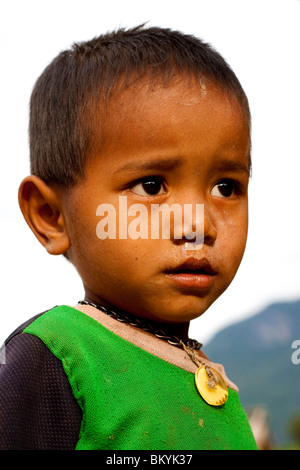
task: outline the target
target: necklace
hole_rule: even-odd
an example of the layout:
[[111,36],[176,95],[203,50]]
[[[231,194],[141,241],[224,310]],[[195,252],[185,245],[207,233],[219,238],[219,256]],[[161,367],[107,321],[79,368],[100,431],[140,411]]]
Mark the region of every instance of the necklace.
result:
[[144,323],[138,318],[133,317],[119,311],[118,312],[85,300],[80,300],[78,303],[82,305],[89,305],[95,308],[118,321],[125,323],[143,330],[167,342],[173,346],[182,348],[187,353],[191,359],[198,367],[195,373],[195,381],[198,392],[209,405],[216,406],[221,406],[227,401],[228,395],[228,388],[223,378],[217,371],[200,360],[200,356],[196,356],[195,351],[201,349],[202,344],[195,340],[189,338],[186,342],[174,335],[168,335],[161,329],[154,328],[152,324],[148,323]]

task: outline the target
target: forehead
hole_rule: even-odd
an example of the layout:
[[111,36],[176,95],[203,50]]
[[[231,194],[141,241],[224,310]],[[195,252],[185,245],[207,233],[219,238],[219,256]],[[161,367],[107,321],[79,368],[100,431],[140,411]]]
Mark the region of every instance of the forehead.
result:
[[176,147],[180,153],[181,145],[190,141],[191,146],[201,144],[202,150],[213,141],[222,148],[230,147],[240,139],[247,140],[250,152],[250,126],[246,112],[238,99],[234,94],[223,89],[219,85],[212,84],[205,80],[198,81],[187,79],[175,79],[170,83],[166,85],[160,82],[155,83],[144,80],[140,80],[128,88],[113,95],[109,102],[106,116],[101,125],[101,139],[99,125],[99,144],[97,154],[108,154],[121,152],[123,156],[129,155],[133,148],[137,155],[140,149],[141,155],[147,147],[153,152],[157,149],[158,155],[162,147],[166,150],[169,146],[172,153]]

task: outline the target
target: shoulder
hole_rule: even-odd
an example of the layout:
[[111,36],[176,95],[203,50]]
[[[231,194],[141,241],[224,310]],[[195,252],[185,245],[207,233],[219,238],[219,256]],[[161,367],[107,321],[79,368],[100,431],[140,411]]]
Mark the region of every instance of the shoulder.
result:
[[81,421],[81,411],[73,395],[61,363],[44,344],[38,337],[23,332],[35,319],[44,314],[40,314],[32,318],[23,324],[12,333],[6,341],[0,366],[0,394],[1,398],[0,417],[0,448],[5,449],[71,449],[75,447],[79,432]]

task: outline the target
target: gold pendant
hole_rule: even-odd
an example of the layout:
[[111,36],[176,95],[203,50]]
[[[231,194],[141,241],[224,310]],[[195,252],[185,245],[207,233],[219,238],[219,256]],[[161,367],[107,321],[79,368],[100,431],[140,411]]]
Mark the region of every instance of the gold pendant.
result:
[[200,394],[205,401],[209,404],[215,406],[220,406],[224,404],[227,400],[228,396],[228,389],[226,384],[221,375],[214,369],[210,367],[206,366],[200,366],[196,371],[195,376],[195,380],[197,388]]

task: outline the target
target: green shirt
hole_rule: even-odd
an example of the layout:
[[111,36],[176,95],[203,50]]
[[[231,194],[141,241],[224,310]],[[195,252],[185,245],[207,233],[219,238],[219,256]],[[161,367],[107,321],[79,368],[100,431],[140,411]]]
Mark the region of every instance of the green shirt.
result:
[[76,449],[146,450],[253,449],[257,448],[245,413],[240,403],[237,391],[230,389],[227,402],[221,407],[209,406],[200,396],[196,388],[193,374],[166,361],[125,340],[111,331],[89,316],[74,308],[63,306],[59,306],[45,313],[28,326],[24,331],[40,338],[56,357],[60,359],[72,389],[73,394],[82,410],[82,421]]

